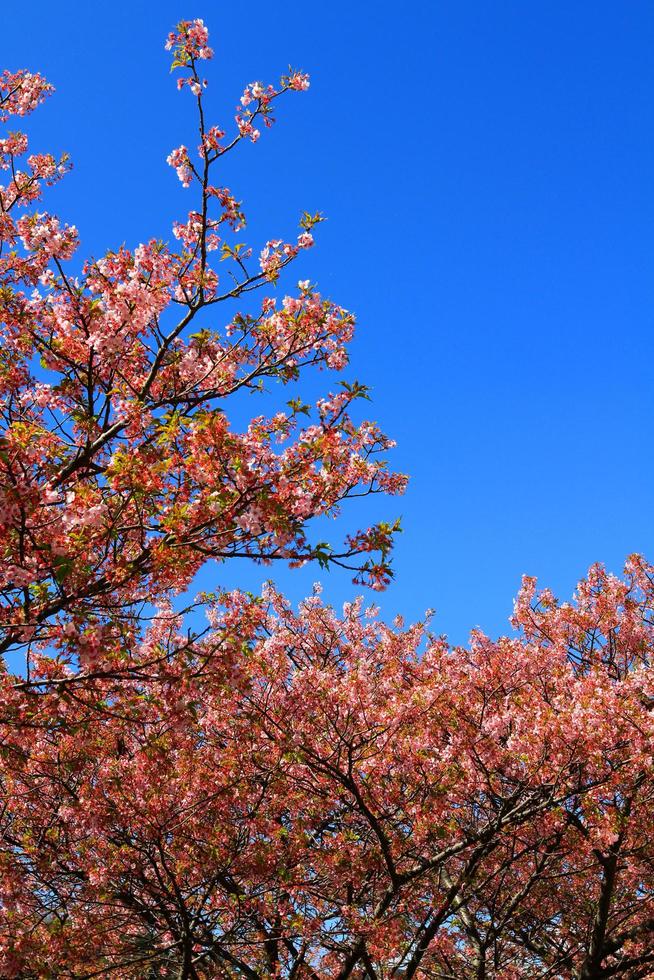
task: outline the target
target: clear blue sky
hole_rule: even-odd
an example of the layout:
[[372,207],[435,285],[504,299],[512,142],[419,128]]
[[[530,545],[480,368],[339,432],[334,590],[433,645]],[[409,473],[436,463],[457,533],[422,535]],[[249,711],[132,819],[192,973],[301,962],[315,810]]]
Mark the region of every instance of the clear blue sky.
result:
[[[654,7],[650,0],[417,2],[280,2],[261,6],[216,0],[53,4],[34,0],[26,8],[7,3],[0,14],[3,59],[7,66],[40,69],[55,85],[58,93],[30,124],[35,148],[70,150],[76,168],[47,205],[80,227],[86,253],[169,233],[170,222],[191,205],[164,159],[185,137],[189,95],[177,95],[162,45],[166,33],[180,17],[204,17],[217,55],[210,68],[211,121],[228,120],[246,81],[273,80],[291,64],[313,76],[309,95],[287,99],[274,129],[230,162],[224,180],[247,205],[249,242],[291,233],[301,209],[323,210],[330,220],[318,229],[319,245],[295,269],[358,315],[360,326],[349,374],[374,386],[374,414],[398,441],[395,465],[413,475],[407,497],[370,506],[368,516],[402,514],[405,528],[396,552],[397,581],[381,600],[384,613],[416,617],[427,607],[437,608],[436,628],[460,642],[476,624],[495,634],[504,629],[522,572],[534,574],[564,596],[594,559],[620,571],[625,556],[636,549],[654,558],[653,364],[654,92]],[[217,582],[257,586],[266,571],[227,567],[212,573]],[[345,574],[322,574],[326,596],[337,604],[354,592]],[[293,599],[306,593],[319,570],[277,575]]]

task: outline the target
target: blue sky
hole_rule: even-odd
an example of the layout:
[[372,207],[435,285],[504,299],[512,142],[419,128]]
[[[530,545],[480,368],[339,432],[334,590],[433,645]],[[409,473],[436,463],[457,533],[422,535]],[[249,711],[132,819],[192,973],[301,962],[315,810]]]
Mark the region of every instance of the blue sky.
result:
[[[19,5],[5,5],[0,17],[4,63],[44,72],[58,93],[29,123],[35,149],[69,150],[76,168],[47,204],[81,231],[85,253],[168,235],[171,223],[192,205],[164,160],[171,148],[188,139],[189,95],[176,93],[162,45],[167,31],[180,17],[204,17],[217,55],[210,68],[210,121],[227,121],[246,81],[276,79],[290,64],[312,73],[312,88],[281,106],[276,127],[227,163],[224,181],[246,205],[249,242],[293,233],[300,210],[322,210],[330,219],[318,229],[318,244],[295,269],[357,315],[360,325],[348,374],[373,386],[372,413],[398,441],[394,464],[413,476],[406,498],[360,504],[352,520],[402,515],[405,530],[396,550],[396,582],[380,601],[385,615],[419,616],[426,607],[436,608],[435,628],[462,642],[472,626],[503,632],[521,576],[526,571],[565,596],[590,563],[599,559],[618,572],[626,555],[636,550],[654,558],[652,425],[654,145],[652,133],[654,8],[650,2],[515,2],[303,3],[287,0],[259,7],[227,2],[82,3],[32,1],[27,21]],[[338,603],[354,593],[346,575],[309,569],[275,576],[292,598],[300,598],[320,576],[328,599]],[[209,572],[202,582],[256,587],[268,571],[229,566]]]

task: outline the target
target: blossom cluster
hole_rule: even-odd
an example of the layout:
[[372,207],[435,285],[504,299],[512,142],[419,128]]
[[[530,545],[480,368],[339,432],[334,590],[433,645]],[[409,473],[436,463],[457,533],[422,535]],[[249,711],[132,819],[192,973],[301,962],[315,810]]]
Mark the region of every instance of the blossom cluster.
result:
[[53,91],[53,87],[38,73],[33,73],[23,70],[13,73],[5,69],[0,75],[0,122],[5,122],[11,115],[24,116],[31,112]]
[[208,30],[201,19],[196,19],[192,21],[183,20],[178,23],[175,30],[169,33],[165,46],[166,50],[173,50],[175,58],[173,66],[187,64],[193,60],[210,60],[213,56],[213,51],[208,43],[209,37]]

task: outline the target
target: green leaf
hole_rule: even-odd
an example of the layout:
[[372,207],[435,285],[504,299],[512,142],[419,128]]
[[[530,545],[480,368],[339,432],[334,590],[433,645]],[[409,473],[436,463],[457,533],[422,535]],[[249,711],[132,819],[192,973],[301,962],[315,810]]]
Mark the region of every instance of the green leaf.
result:
[[74,564],[73,559],[60,556],[55,559],[55,566],[54,573],[56,581],[60,584],[63,583],[73,570]]

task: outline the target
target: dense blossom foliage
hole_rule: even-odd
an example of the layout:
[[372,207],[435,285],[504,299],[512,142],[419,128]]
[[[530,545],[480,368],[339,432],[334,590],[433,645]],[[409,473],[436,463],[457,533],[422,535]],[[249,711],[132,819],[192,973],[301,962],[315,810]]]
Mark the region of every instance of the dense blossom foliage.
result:
[[[358,599],[338,614],[316,592],[296,610],[269,584],[260,595],[203,593],[181,610],[174,604],[206,561],[232,558],[343,565],[373,588],[387,584],[393,524],[381,524],[351,534],[340,551],[308,537],[311,518],[334,514],[347,497],[404,490],[404,477],[389,472],[382,455],[391,444],[375,424],[351,419],[351,404],[367,392],[358,383],[342,384],[311,408],[297,397],[238,432],[229,425],[227,395],[295,381],[305,367],[344,368],[354,319],[302,280],[293,295],[271,296],[283,270],[311,245],[319,215],[304,214],[296,240],[269,239],[253,269],[251,250],[237,238],[246,221],[239,200],[212,179],[221,157],[245,139],[256,143],[280,95],[309,88],[306,74],[290,71],[277,88],[254,81],[238,101],[233,132],[205,123],[203,62],[212,57],[206,26],[200,20],[180,22],[165,44],[197,110],[199,145],[173,148],[167,161],[197,199],[187,217],[172,224],[172,244],[153,240],[73,267],[78,231],[44,211],[27,210],[69,167],[68,159],[28,153],[27,137],[13,130],[0,140],[0,373],[0,650],[26,656],[25,672],[0,675],[0,976],[10,978],[214,978],[508,980],[593,980],[654,977],[654,717],[654,568],[633,556],[621,581],[595,566],[571,603],[561,604],[526,578],[515,606],[514,635],[494,641],[477,632],[467,648],[453,648],[424,624],[388,626]],[[39,74],[6,72],[0,76],[0,121],[31,112],[52,90]],[[249,294],[262,286],[269,293],[254,309]]]
[[495,641],[475,634],[468,649],[452,648],[421,626],[389,628],[355,602],[339,617],[314,594],[295,612],[271,587],[259,598],[233,592],[209,604],[207,633],[189,638],[178,615],[162,610],[135,652],[140,666],[129,682],[99,666],[95,673],[35,685],[17,678],[3,691],[1,772],[7,799],[2,821],[2,975],[21,977],[314,977],[448,977],[456,980],[645,977],[654,972],[653,752],[654,569],[633,558],[622,582],[595,568],[579,587],[576,605],[559,605],[527,581],[516,605],[516,636]]

